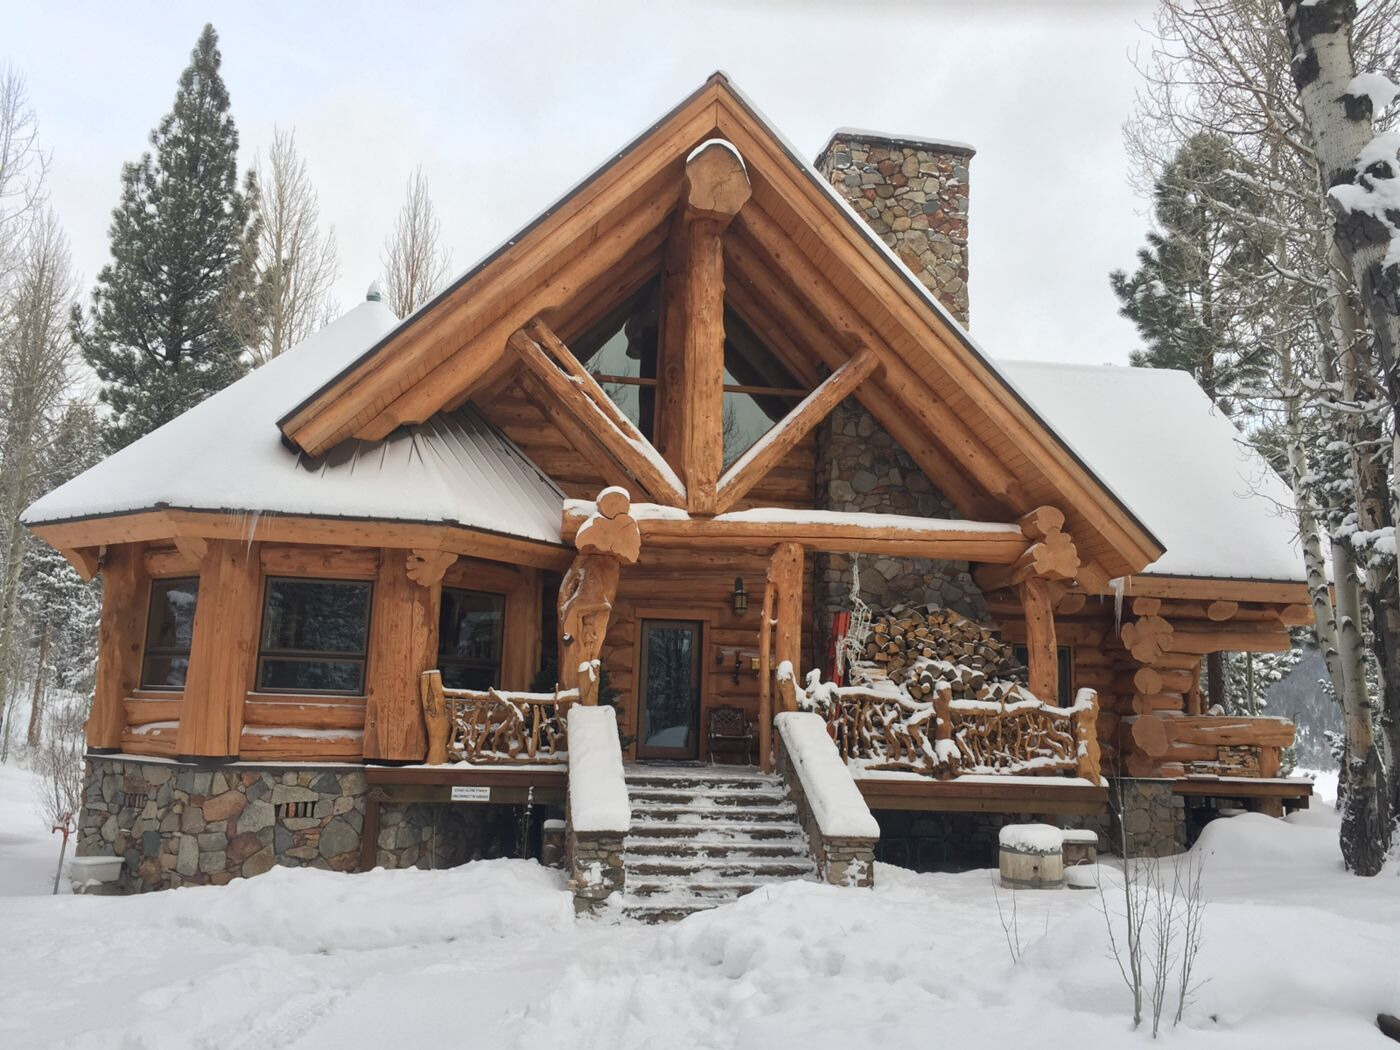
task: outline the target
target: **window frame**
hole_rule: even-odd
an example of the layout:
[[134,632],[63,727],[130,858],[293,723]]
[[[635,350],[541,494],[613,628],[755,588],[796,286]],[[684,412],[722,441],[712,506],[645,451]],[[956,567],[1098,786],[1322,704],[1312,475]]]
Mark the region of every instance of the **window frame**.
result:
[[[373,580],[351,578],[291,575],[265,575],[263,582],[263,599],[259,623],[258,644],[253,675],[253,693],[282,695],[319,695],[364,698],[367,694],[372,633],[375,584]],[[366,597],[361,650],[357,653],[316,650],[268,648],[265,641],[268,624],[269,605],[273,584],[288,583],[364,588]],[[268,659],[285,662],[312,663],[358,664],[360,669],[359,687],[351,691],[326,688],[299,688],[264,684],[264,669]]]
[[[1054,706],[1065,708],[1073,705],[1077,691],[1075,687],[1075,646],[1066,644],[1057,644],[1056,653],[1060,696],[1056,698]],[[1013,642],[1013,654],[1023,666],[1027,664],[1029,651],[1027,644],[1023,642]]]
[[[487,595],[499,602],[499,630],[494,679],[491,688],[501,689],[505,671],[506,638],[511,598],[510,593],[480,588],[458,586],[444,583],[439,601],[439,627],[436,657],[438,671],[445,672],[449,666],[474,668],[482,666],[481,662],[445,655],[443,643],[444,637],[441,628],[441,618],[447,606],[446,598],[449,590],[470,594]],[[444,673],[444,685],[448,688],[464,688],[449,684]]]
[[[145,630],[142,636],[142,655],[138,689],[145,692],[182,693],[186,686],[194,637],[193,619],[191,627],[190,647],[152,646],[151,641],[152,615],[156,608],[155,597],[157,588],[170,584],[193,583],[195,590],[195,613],[198,609],[200,576],[196,573],[150,578],[147,599]],[[161,657],[184,657],[186,663],[184,680],[177,686],[166,684],[151,685],[148,681],[148,667],[152,656]]]

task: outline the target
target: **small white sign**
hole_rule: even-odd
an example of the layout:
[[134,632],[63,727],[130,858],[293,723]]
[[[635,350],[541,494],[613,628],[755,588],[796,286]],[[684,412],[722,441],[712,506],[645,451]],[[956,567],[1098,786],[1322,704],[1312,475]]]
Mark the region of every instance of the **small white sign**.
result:
[[452,785],[451,790],[451,802],[489,802],[491,790],[489,786],[473,785]]

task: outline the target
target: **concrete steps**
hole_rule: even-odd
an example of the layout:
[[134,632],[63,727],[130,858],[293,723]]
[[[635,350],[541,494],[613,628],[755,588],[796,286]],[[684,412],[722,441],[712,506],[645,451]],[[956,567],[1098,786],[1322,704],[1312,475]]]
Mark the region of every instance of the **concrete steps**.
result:
[[625,772],[634,817],[625,844],[626,881],[623,898],[625,915],[647,922],[674,921],[699,911],[732,901],[763,886],[795,879],[813,879],[816,873],[804,833],[779,777],[745,769],[728,770],[717,767],[677,767],[629,766]]

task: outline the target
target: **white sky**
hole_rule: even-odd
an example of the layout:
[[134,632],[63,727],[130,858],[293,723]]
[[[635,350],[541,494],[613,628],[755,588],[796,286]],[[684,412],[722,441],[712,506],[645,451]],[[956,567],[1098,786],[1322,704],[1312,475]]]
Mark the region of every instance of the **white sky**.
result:
[[971,166],[971,329],[990,354],[1005,358],[1124,363],[1138,340],[1107,285],[1110,268],[1131,266],[1147,224],[1129,185],[1120,133],[1138,81],[1129,61],[1153,6],[1144,0],[943,0],[711,2],[479,3],[336,3],[66,4],[0,0],[0,55],[25,73],[53,161],[50,197],[68,232],[85,287],[107,258],[106,226],[118,195],[120,165],[145,149],[146,135],[170,107],[177,79],[206,19],[216,26],[246,165],[276,125],[293,128],[341,250],[341,308],[354,306],[378,272],[380,253],[413,166],[422,161],[457,271],[465,269],[700,84],[714,69],[723,69],[800,151],[812,158],[838,125],[971,142],[979,151]]

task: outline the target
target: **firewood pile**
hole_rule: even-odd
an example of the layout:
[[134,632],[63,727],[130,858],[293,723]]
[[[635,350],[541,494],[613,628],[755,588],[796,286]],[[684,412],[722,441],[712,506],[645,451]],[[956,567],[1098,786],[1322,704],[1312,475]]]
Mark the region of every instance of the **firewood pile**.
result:
[[853,678],[886,678],[901,686],[915,700],[931,699],[941,681],[950,685],[953,699],[1000,700],[1025,680],[1025,668],[1016,660],[1013,646],[1001,640],[990,630],[951,610],[902,606],[874,616],[866,646],[867,662],[854,669]]

